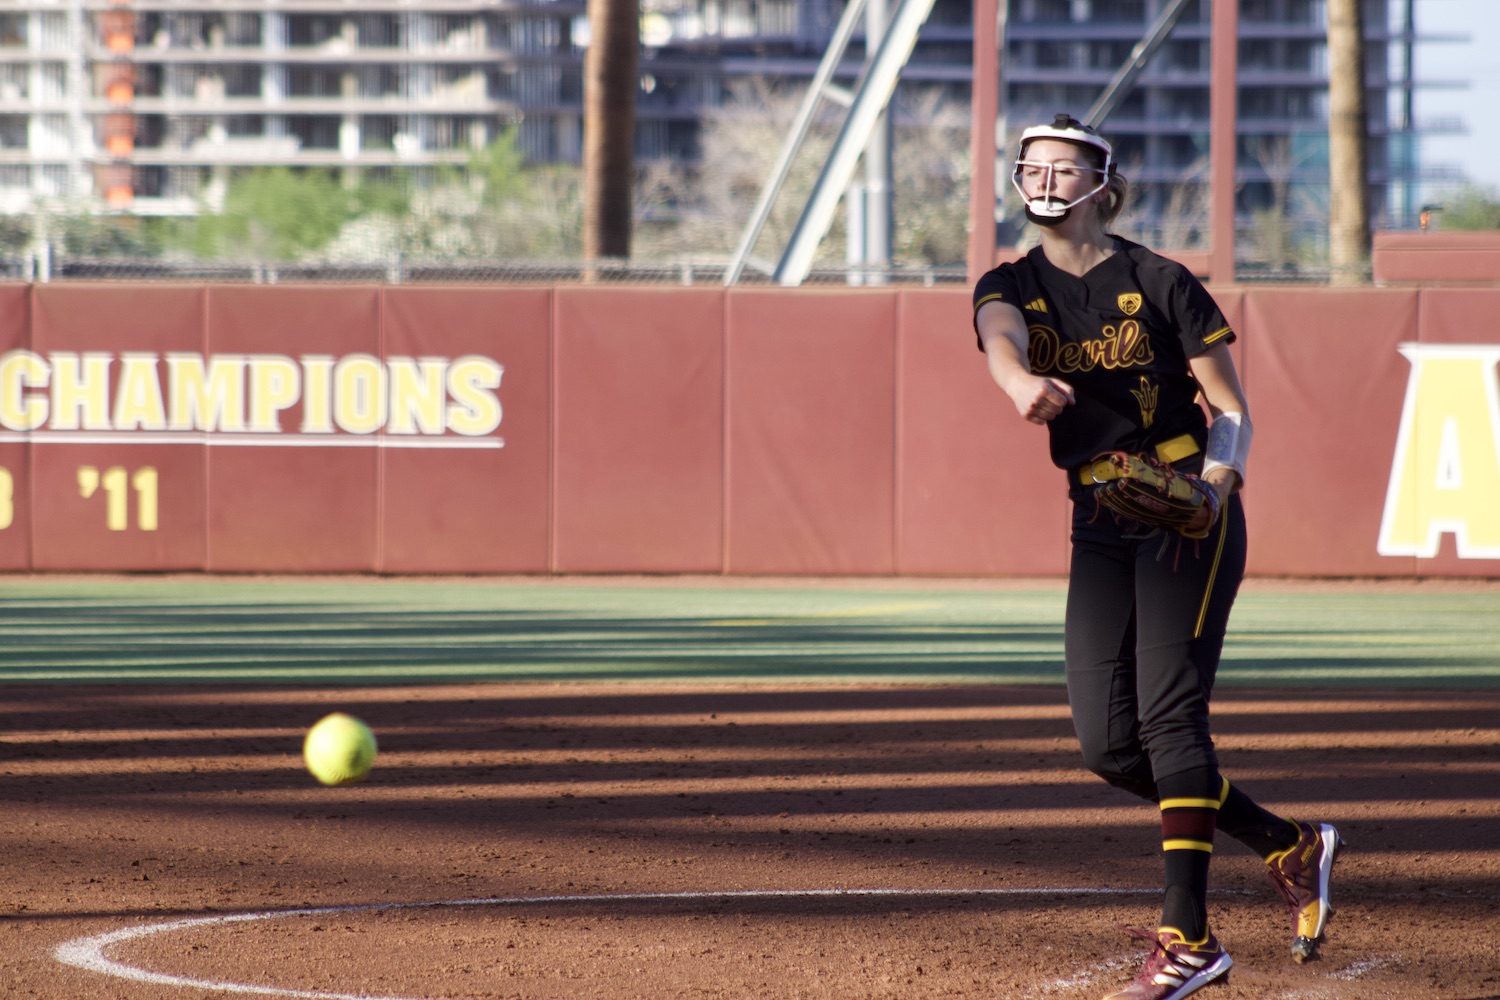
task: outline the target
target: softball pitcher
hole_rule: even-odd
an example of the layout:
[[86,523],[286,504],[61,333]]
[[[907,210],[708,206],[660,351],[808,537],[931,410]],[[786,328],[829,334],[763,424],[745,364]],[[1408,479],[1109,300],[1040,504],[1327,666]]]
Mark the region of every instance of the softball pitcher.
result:
[[[1248,408],[1229,348],[1236,336],[1208,292],[1184,267],[1106,231],[1126,202],[1127,182],[1117,171],[1109,141],[1067,115],[1024,131],[1012,179],[1042,240],[1022,259],[985,273],[974,290],[974,325],[992,377],[1027,421],[1048,427],[1052,461],[1065,472],[1072,503],[1072,550],[1065,627],[1066,680],[1073,721],[1087,767],[1109,783],[1159,804],[1166,883],[1157,930],[1134,932],[1155,946],[1133,982],[1106,1000],[1175,1000],[1227,979],[1232,960],[1208,925],[1206,894],[1215,830],[1222,830],[1260,855],[1291,913],[1294,959],[1314,959],[1330,916],[1330,874],[1343,843],[1333,825],[1291,821],[1267,812],[1221,775],[1210,731],[1209,702],[1232,604],[1246,565],[1246,526],[1240,496],[1252,434]],[[1149,500],[1136,518],[1099,502],[1127,462],[1192,503],[1180,522],[1152,521]]]

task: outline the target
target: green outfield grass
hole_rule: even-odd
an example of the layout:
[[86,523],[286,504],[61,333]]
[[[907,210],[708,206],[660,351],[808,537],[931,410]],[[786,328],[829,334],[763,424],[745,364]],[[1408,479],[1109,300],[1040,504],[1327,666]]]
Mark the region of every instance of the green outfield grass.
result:
[[[0,582],[0,682],[131,682],[381,684],[469,681],[703,681],[1059,684],[1061,680],[1063,593],[1061,584],[1019,589],[896,581],[798,585],[654,580],[647,583],[489,580],[16,577]],[[1237,604],[1219,682],[1240,686],[1500,687],[1500,588],[1415,588],[1247,590]]]

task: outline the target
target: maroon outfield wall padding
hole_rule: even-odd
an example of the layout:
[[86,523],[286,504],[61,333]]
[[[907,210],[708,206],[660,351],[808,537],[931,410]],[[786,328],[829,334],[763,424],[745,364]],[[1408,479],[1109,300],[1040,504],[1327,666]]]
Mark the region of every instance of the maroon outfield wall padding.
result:
[[555,328],[556,388],[554,530],[554,568],[560,572],[719,572],[723,566],[724,292],[717,289],[632,289],[564,288],[557,291]]
[[[166,354],[202,355],[204,289],[190,286],[65,283],[33,288],[31,350],[51,361],[53,383],[77,378],[84,392],[59,408],[54,392],[47,423],[32,446],[32,566],[40,570],[198,570],[204,568],[208,501],[205,483],[206,449],[189,434],[173,435],[170,427],[171,397]],[[98,356],[107,375],[96,381],[85,353]],[[68,365],[79,364],[78,376],[59,370],[60,354]],[[148,435],[161,442],[176,437],[180,443],[131,443]]]
[[[1462,413],[1466,423],[1450,441],[1456,446],[1459,461],[1453,486],[1466,497],[1461,506],[1472,518],[1470,546],[1484,546],[1492,553],[1500,549],[1500,411],[1500,331],[1495,318],[1500,312],[1500,289],[1422,289],[1418,294],[1418,340],[1421,346],[1436,346],[1461,352],[1463,369],[1471,375],[1454,388],[1462,398]],[[1447,532],[1441,536],[1437,556],[1417,560],[1422,575],[1500,577],[1500,558],[1458,558],[1455,533]],[[1429,471],[1443,462],[1440,457],[1424,453],[1420,467]],[[1397,366],[1403,381],[1411,375],[1411,362],[1403,356]],[[1500,234],[1489,234],[1491,250],[1500,247]],[[1447,417],[1428,410],[1422,414],[1430,420]],[[1435,434],[1423,438],[1430,442]]]
[[1375,290],[1265,289],[1246,295],[1247,386],[1255,432],[1244,494],[1249,525],[1249,573],[1262,574],[1408,575],[1414,571],[1413,560],[1384,558],[1376,552],[1381,509],[1400,410],[1405,374],[1396,345],[1415,336],[1416,293]]
[[[9,401],[0,458],[14,488],[9,527],[0,527],[0,569],[445,572],[612,571],[870,574],[1057,573],[1066,567],[1065,509],[1040,429],[1025,425],[989,380],[971,338],[967,290],[819,289],[390,289],[326,286],[142,286],[71,284],[0,289],[3,384],[27,393]],[[1251,573],[1270,575],[1500,576],[1500,338],[1492,328],[1500,289],[1257,289],[1212,289],[1243,340],[1234,347],[1258,429],[1250,467]],[[415,435],[450,436],[463,414],[431,408],[430,381],[393,417],[394,372],[408,359],[453,359],[467,350],[503,377],[484,434],[506,439],[505,448],[456,454],[391,446]],[[223,380],[198,394],[210,426],[152,428],[174,405],[173,378],[192,365]],[[91,353],[101,397],[22,386],[28,349],[47,362],[32,373],[55,385]],[[316,391],[341,360],[346,393],[338,413],[329,389],[318,425]],[[48,405],[48,424],[26,429],[25,399]],[[1037,489],[998,474],[1000,466],[1040,481]],[[155,496],[155,529],[141,521],[148,492]],[[1024,545],[1011,539],[1017,523],[1035,532]],[[262,429],[245,426],[259,398]],[[1408,465],[1397,464],[1398,441],[1409,441]]]
[[[320,426],[333,426],[334,433],[302,434],[308,386],[304,383],[297,401],[279,413],[280,432],[266,437],[276,443],[260,447],[212,445],[209,456],[209,569],[215,571],[356,572],[376,569],[379,466],[378,429],[366,430],[371,399],[345,399],[345,421],[319,419]],[[252,286],[211,286],[208,291],[207,343],[212,354],[302,359],[352,360],[361,366],[379,360],[379,291],[376,287]],[[355,446],[329,447],[331,441]]]
[[[0,572],[28,570],[31,565],[31,533],[30,446],[24,439],[0,440]],[[0,357],[29,349],[31,321],[29,285],[0,285]],[[0,435],[17,436],[24,433],[25,419],[16,421],[16,426],[0,425]],[[6,403],[19,409],[24,401],[17,398]],[[0,393],[18,391],[22,388],[18,383],[13,389],[0,389]],[[7,417],[21,417],[18,412]]]
[[[427,435],[411,420],[387,426],[386,440],[425,447],[386,447],[383,456],[380,570],[392,573],[529,573],[549,570],[552,290],[547,288],[442,288],[394,287],[383,290],[383,352],[388,361],[406,364],[477,357],[490,359],[502,368],[499,386],[492,390],[500,405],[500,425],[488,434],[466,437],[449,427],[443,435]],[[453,448],[434,445],[503,443],[503,447]],[[393,406],[402,394],[392,388]]]
[[1500,281],[1500,234],[1492,230],[1470,232],[1444,231],[1412,232],[1379,232],[1374,234],[1372,259],[1374,281],[1378,284],[1440,284],[1473,283],[1492,285]]
[[894,572],[894,381],[896,292],[802,290],[795,292],[748,289],[728,292],[728,545],[726,569],[735,574],[888,574]]
[[1064,476],[1049,461],[1046,429],[1026,422],[989,376],[984,355],[977,347],[971,323],[971,296],[950,291],[904,291],[899,296],[898,412],[899,572],[915,574],[1053,575],[1067,572],[1067,506]]

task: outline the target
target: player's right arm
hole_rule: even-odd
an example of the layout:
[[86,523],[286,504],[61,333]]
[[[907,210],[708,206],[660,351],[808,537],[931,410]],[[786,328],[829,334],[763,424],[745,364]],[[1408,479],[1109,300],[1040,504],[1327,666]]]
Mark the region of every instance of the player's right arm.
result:
[[1074,402],[1074,394],[1071,387],[1057,379],[1034,374],[1030,369],[1028,359],[1028,335],[1023,315],[1017,308],[996,298],[980,305],[975,315],[975,326],[987,358],[988,369],[993,380],[1011,399],[1019,413],[1030,422],[1044,425],[1057,416],[1064,407]]

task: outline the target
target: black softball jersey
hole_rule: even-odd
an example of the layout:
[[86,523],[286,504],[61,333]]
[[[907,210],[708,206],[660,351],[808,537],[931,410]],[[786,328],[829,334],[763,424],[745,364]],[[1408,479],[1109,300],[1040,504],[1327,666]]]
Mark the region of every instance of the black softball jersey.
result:
[[1187,361],[1220,343],[1232,343],[1236,336],[1210,294],[1188,269],[1137,244],[1115,236],[1116,252],[1080,278],[1052,266],[1039,245],[1015,263],[1003,264],[980,277],[974,291],[974,310],[993,300],[1019,308],[1028,327],[1030,371],[1058,379],[1074,388],[1075,402],[1049,423],[1051,459],[1061,469],[1076,470],[1104,451],[1150,452],[1168,463],[1202,452],[1208,419],[1196,400],[1199,389]]

